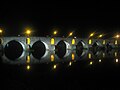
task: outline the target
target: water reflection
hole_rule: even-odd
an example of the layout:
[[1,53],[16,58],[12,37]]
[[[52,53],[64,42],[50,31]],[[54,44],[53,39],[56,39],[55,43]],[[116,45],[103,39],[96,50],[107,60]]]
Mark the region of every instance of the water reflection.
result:
[[[92,50],[87,50],[81,49],[81,51],[79,50],[80,51],[76,50],[66,50],[66,54],[65,55],[61,54],[63,52],[57,53],[55,52],[57,51],[45,51],[48,53],[44,56],[43,54],[44,57],[38,58],[34,57],[34,55],[33,54],[28,52],[29,53],[24,54],[26,55],[21,58],[19,58],[15,60],[11,60],[11,57],[9,60],[9,57],[6,57],[5,52],[3,56],[1,56],[3,63],[12,64],[32,64],[47,63],[56,63],[69,62],[69,64],[67,65],[71,66],[73,62],[72,61],[90,60],[97,60],[99,63],[102,62],[102,59],[111,58],[111,59],[115,59],[115,62],[119,62],[119,50],[114,49],[108,50],[96,50],[95,52]],[[94,64],[92,63],[94,62],[90,61],[90,65]],[[26,67],[29,69],[30,69],[30,66]],[[55,68],[57,67],[55,66],[54,66]]]

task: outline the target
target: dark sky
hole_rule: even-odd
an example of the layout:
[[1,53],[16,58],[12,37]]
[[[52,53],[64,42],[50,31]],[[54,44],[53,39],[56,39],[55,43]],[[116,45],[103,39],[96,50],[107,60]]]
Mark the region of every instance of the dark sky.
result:
[[81,36],[83,37],[88,36],[89,33],[95,31],[100,32],[111,33],[109,34],[113,33],[113,29],[116,32],[118,32],[120,28],[120,16],[119,12],[120,12],[119,2],[112,1],[108,2],[102,2],[84,1],[80,2],[73,0],[75,1],[47,1],[47,0],[43,2],[35,1],[17,1],[11,2],[10,0],[8,1],[1,2],[0,7],[0,26],[4,27],[6,33],[4,34],[7,35],[16,35],[22,33],[25,27],[28,26],[32,27],[32,28],[34,31],[34,35],[39,35],[41,36],[50,35],[52,31],[52,28],[59,28],[60,34],[59,33],[60,36],[65,35],[70,31],[75,31],[75,35],[77,36]]

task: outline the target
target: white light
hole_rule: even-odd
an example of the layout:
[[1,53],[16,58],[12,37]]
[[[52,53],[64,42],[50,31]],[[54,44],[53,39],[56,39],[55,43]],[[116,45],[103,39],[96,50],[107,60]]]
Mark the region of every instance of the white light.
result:
[[98,61],[101,62],[101,59]]

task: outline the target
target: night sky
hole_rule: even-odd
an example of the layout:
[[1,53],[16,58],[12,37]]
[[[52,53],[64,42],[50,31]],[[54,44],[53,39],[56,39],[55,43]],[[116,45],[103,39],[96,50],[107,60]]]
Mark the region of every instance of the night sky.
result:
[[[34,32],[33,35],[40,36],[42,36],[51,35],[53,28],[57,28],[59,31],[59,35],[57,36],[67,36],[68,32],[73,31],[75,31],[74,35],[76,36],[83,37],[87,37],[89,33],[96,31],[96,32],[100,33],[113,34],[117,32],[119,32],[120,26],[120,16],[119,12],[120,12],[119,2],[112,1],[108,2],[102,2],[84,1],[80,2],[74,1],[47,1],[47,0],[43,2],[35,1],[13,1],[15,2],[7,1],[1,2],[0,7],[0,26],[4,28],[5,30],[5,34],[3,35],[7,36],[9,35],[11,36],[21,34],[24,32],[25,27],[30,27],[32,28]],[[115,32],[112,31],[114,30]]]

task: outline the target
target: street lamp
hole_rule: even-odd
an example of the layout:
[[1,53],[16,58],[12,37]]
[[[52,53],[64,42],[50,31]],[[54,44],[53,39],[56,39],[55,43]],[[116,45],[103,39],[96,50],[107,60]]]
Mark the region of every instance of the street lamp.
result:
[[55,31],[54,30],[53,35],[55,35],[59,32],[57,31]]
[[72,36],[73,34],[73,32],[71,32],[70,31],[69,36]]
[[3,31],[0,27],[0,33],[2,36]]
[[104,36],[102,35],[101,33],[98,37],[100,38]]
[[116,35],[115,38],[119,38],[120,36],[120,35]]
[[31,31],[30,30],[26,30],[26,34],[29,35],[31,34]]
[[94,32],[90,34],[89,37],[93,37],[95,33]]

